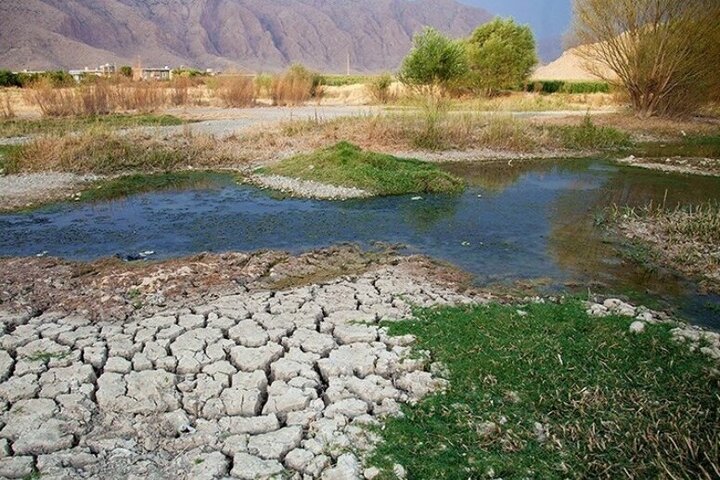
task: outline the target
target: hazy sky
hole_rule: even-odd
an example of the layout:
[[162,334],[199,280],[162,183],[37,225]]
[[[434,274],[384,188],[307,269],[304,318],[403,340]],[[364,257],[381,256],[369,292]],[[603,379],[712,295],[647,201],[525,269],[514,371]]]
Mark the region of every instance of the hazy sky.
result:
[[538,39],[563,35],[569,29],[572,13],[572,0],[459,0],[464,3],[481,7],[499,16],[511,16],[521,23],[531,25]]

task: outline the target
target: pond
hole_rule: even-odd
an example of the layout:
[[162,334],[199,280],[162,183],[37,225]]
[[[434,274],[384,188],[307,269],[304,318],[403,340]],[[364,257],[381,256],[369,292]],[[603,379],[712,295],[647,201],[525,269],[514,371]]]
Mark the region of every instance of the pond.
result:
[[674,175],[617,166],[601,161],[554,161],[501,163],[488,165],[454,164],[444,167],[467,180],[469,188],[459,196],[429,195],[419,199],[412,195],[336,202],[283,198],[247,185],[238,185],[228,176],[216,175],[211,183],[191,190],[154,192],[100,204],[61,203],[26,213],[0,215],[0,256],[30,256],[42,253],[72,259],[89,260],[112,255],[152,251],[155,259],[182,256],[199,252],[248,251],[260,249],[280,249],[297,252],[344,242],[357,242],[368,246],[375,241],[404,244],[408,253],[420,253],[453,263],[473,274],[478,285],[517,286],[518,282],[549,293],[563,289],[579,292],[626,294],[637,301],[674,307],[682,317],[698,324],[720,329],[720,297],[700,294],[693,284],[667,271],[645,268],[627,259],[618,243],[608,242],[594,221],[608,205],[644,205],[648,202],[692,203],[720,197],[720,178]]

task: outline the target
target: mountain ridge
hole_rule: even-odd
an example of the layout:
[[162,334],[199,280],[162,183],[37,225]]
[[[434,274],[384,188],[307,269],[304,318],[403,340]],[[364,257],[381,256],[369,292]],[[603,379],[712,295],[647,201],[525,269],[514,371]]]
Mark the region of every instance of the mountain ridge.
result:
[[395,69],[410,47],[412,36],[424,26],[433,26],[454,37],[464,36],[492,17],[486,11],[451,0],[95,0],[25,0],[21,2],[0,2],[0,67],[16,69],[76,68],[106,63],[208,67],[222,69],[277,71],[296,61],[322,71],[344,71],[349,52],[352,71],[365,72]]

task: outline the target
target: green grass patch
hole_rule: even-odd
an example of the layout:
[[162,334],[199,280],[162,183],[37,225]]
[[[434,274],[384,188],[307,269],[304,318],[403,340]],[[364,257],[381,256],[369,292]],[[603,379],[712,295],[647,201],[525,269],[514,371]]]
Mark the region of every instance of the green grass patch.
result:
[[87,130],[99,127],[110,129],[117,129],[146,126],[171,126],[182,125],[185,121],[170,115],[153,115],[149,114],[137,115],[127,115],[116,114],[108,115],[67,118],[57,118],[49,117],[38,119],[14,119],[0,120],[0,137],[12,137],[39,134],[62,134],[70,132]]
[[651,142],[639,144],[637,156],[652,158],[684,157],[701,158],[720,158],[720,136],[714,136],[694,136],[686,137],[678,142]]
[[528,92],[545,93],[549,94],[556,93],[579,94],[604,93],[610,93],[611,89],[609,83],[605,82],[581,81],[571,82],[573,81],[545,80],[525,84],[523,89]]
[[442,170],[438,166],[417,160],[400,158],[389,155],[365,151],[354,145],[347,142],[341,142],[334,146],[311,153],[298,155],[286,160],[275,166],[265,169],[260,173],[266,173],[315,181],[340,186],[360,188],[378,195],[396,195],[414,193],[456,193],[463,190],[464,185],[461,180]]
[[575,150],[614,150],[628,148],[632,146],[631,136],[627,133],[611,127],[597,126],[588,114],[580,125],[575,125],[551,127],[551,131],[557,136],[563,148]]
[[458,480],[490,478],[519,479],[652,478],[714,478],[720,470],[720,382],[710,360],[671,340],[668,325],[648,325],[644,334],[629,334],[630,317],[589,318],[579,300],[561,304],[540,304],[523,307],[527,314],[521,317],[516,306],[495,305],[418,311],[416,320],[390,324],[391,334],[412,334],[418,336],[417,348],[431,351],[432,359],[448,365],[450,385],[446,392],[428,397],[412,407],[404,407],[404,418],[389,419],[379,432],[383,440],[369,461],[385,469],[382,479],[394,478],[390,472],[395,462],[406,467],[409,479],[449,479]]
[[108,201],[127,197],[134,194],[165,190],[180,190],[206,188],[225,183],[229,183],[233,181],[232,175],[206,171],[183,171],[179,172],[150,174],[133,174],[101,182],[79,194],[78,201],[89,202],[95,202]]
[[11,172],[15,170],[14,160],[13,160],[15,152],[16,152],[20,149],[20,145],[0,145],[0,175]]

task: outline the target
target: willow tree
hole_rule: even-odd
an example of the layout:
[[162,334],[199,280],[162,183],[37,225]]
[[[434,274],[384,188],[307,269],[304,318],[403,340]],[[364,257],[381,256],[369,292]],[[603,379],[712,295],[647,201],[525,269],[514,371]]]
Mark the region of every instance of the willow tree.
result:
[[574,0],[574,35],[581,46],[578,50],[594,73],[613,83],[617,83],[627,91],[634,110],[642,117],[657,115],[679,115],[691,113],[708,100],[720,84],[717,63],[720,58],[720,0]]

